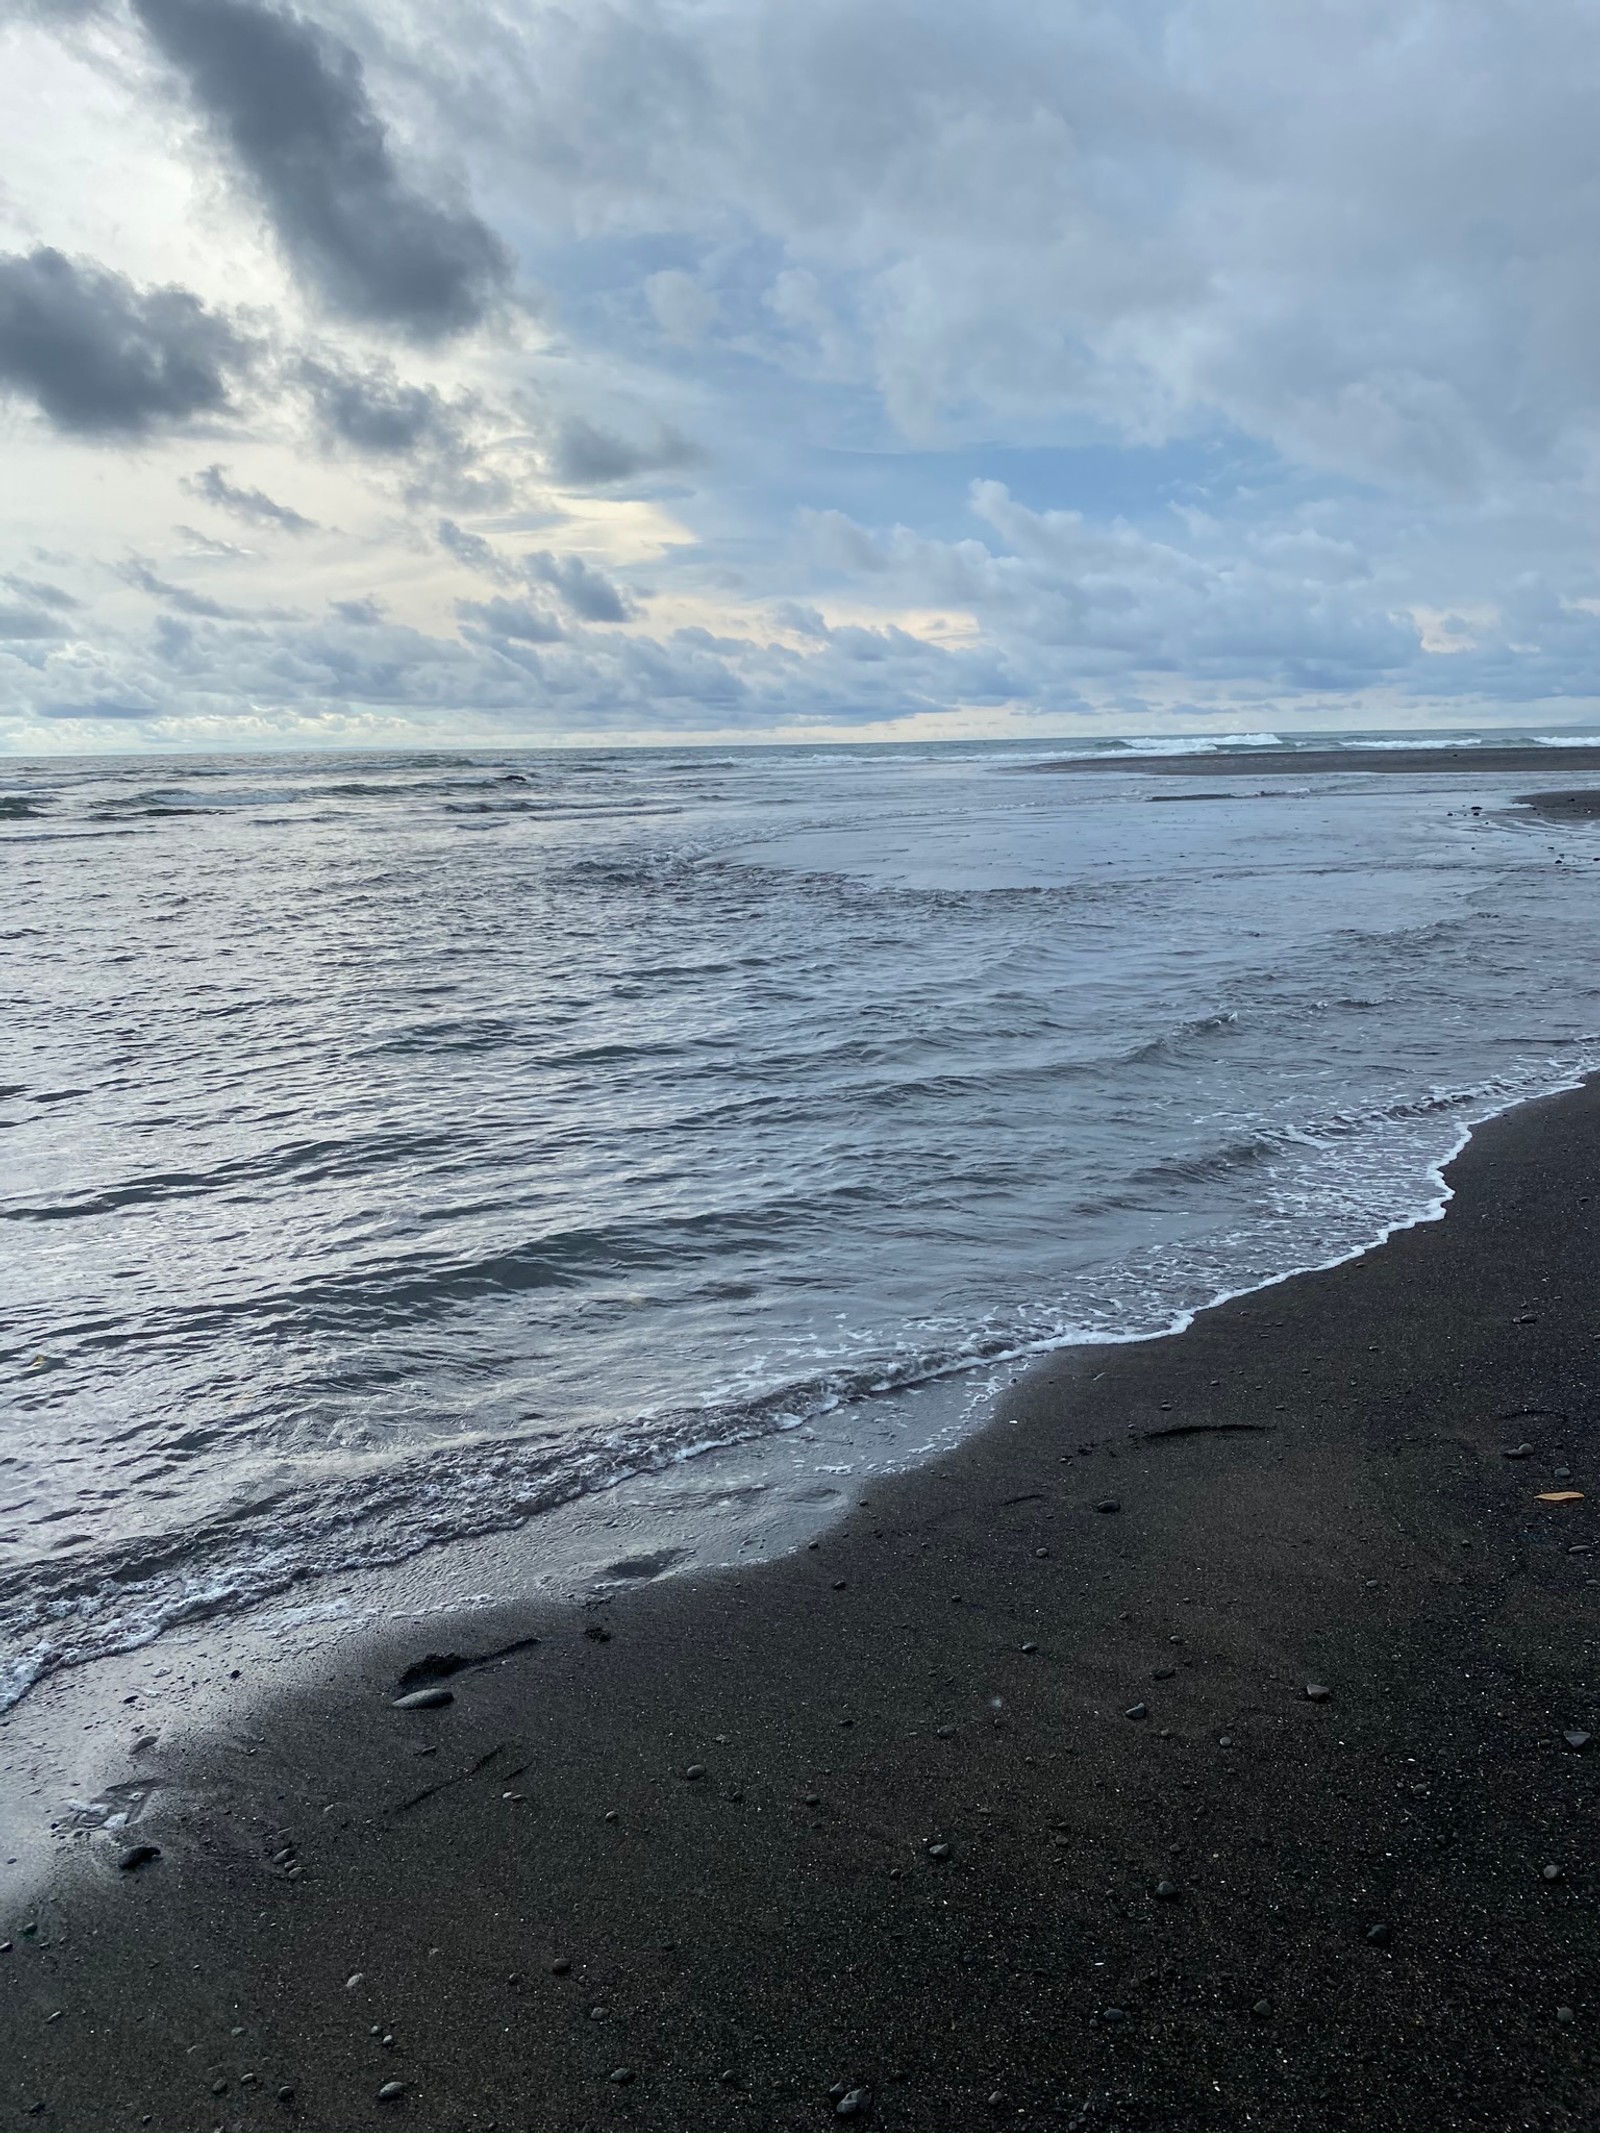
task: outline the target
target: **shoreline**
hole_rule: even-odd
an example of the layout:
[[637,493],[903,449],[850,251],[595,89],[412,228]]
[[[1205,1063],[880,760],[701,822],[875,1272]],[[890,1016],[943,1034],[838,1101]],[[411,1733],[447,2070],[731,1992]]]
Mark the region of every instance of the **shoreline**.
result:
[[[933,1464],[880,1484],[815,1546],[751,1569],[648,1583],[574,1614],[525,1604],[391,1628],[168,1755],[154,1682],[125,1722],[157,1736],[134,1762],[152,1802],[130,1828],[162,1857],[119,1874],[101,1838],[77,1846],[30,1918],[0,1920],[0,2105],[9,2124],[809,2127],[834,2122],[840,2082],[871,2124],[1190,2128],[1581,2127],[1595,2120],[1600,2008],[1585,2002],[1600,1943],[1584,1826],[1596,1762],[1566,1743],[1600,1712],[1587,1505],[1537,1506],[1540,1491],[1585,1487],[1594,1350],[1585,1269],[1600,1238],[1600,1087],[1524,1104],[1477,1128],[1451,1168],[1449,1208],[1366,1253],[1215,1306],[1174,1337],[1056,1353],[1011,1389],[997,1422]],[[430,1638],[465,1659],[438,1710],[395,1711],[390,1701]]]
[[1020,774],[1130,772],[1194,777],[1353,774],[1479,773],[1490,776],[1538,771],[1592,771],[1600,776],[1600,746],[1504,746],[1311,749],[1255,748],[1207,753],[1100,756],[1056,758],[1013,766]]

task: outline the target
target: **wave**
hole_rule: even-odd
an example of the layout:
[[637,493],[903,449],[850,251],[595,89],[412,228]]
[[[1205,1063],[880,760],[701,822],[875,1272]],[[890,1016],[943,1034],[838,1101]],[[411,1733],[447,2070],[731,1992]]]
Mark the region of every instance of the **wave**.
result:
[[[1201,1309],[1372,1250],[1399,1229],[1440,1216],[1450,1196],[1441,1172],[1482,1120],[1526,1100],[1576,1086],[1597,1062],[1587,1057],[1536,1077],[1511,1078],[1324,1116],[1303,1126],[1255,1132],[1149,1167],[1148,1180],[1170,1182],[1328,1152],[1366,1140],[1381,1163],[1388,1208],[1379,1212],[1358,1195],[1346,1237],[1291,1231],[1230,1263],[1197,1247],[1187,1264],[1165,1247],[1153,1247],[1140,1265],[1104,1270],[1097,1297],[998,1312],[940,1336],[931,1324],[900,1349],[856,1356],[839,1365],[596,1429],[468,1441],[281,1489],[173,1535],[124,1541],[70,1562],[23,1565],[0,1579],[0,1711],[10,1707],[50,1673],[144,1646],[178,1625],[245,1612],[318,1578],[402,1563],[434,1547],[519,1527],[539,1513],[715,1450],[804,1425],[848,1406],[975,1369],[1017,1362],[1066,1346],[1147,1339],[1183,1331]],[[1446,1141],[1410,1142],[1407,1166],[1384,1131],[1442,1119],[1456,1125]],[[1337,1181],[1321,1177],[1321,1202],[1338,1206]],[[1295,1180],[1278,1178],[1279,1203],[1293,1199]]]

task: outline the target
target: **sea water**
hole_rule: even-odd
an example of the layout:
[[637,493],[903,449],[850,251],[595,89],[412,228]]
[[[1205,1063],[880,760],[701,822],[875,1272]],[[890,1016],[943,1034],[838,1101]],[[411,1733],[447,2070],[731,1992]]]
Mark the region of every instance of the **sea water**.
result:
[[1263,773],[1237,735],[1225,777],[1039,767],[1063,748],[984,745],[87,760],[9,766],[0,778],[5,996],[0,1053],[0,1705],[52,1669],[144,1642],[175,1624],[317,1589],[330,1574],[408,1559],[441,1542],[523,1525],[536,1555],[540,1513],[722,1444],[830,1426],[899,1387],[963,1381],[1054,1345],[1158,1334],[1212,1300],[1355,1251],[1442,1204],[1438,1170],[1473,1121],[1600,1065],[1600,829],[1552,828],[1510,804],[1533,779],[1461,767],[1448,775]]

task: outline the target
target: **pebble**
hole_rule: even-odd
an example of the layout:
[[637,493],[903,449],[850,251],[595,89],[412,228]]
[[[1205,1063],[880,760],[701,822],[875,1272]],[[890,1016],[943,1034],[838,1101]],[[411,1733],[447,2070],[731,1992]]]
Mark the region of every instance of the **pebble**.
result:
[[1117,1499],[1107,1498],[1097,1502],[1094,1508],[1098,1513],[1109,1514],[1120,1512],[1121,1506]]
[[698,1763],[688,1765],[684,1772],[685,1781],[696,1781],[705,1777],[705,1766]]
[[1563,2025],[1570,2024],[1575,2018],[1574,2011],[1571,2006],[1563,2004],[1556,2009],[1556,2021]]
[[1152,1678],[1157,1681],[1164,1681],[1174,1678],[1176,1669],[1171,1667],[1162,1667],[1153,1670]]
[[572,1966],[571,1959],[564,1956],[557,1956],[551,1960],[549,1968],[552,1975],[559,1976],[564,1976],[570,1973]]
[[736,2069],[726,2068],[720,2073],[718,2078],[722,2084],[729,2086],[738,2086],[739,2078]]
[[454,1692],[446,1687],[435,1686],[410,1692],[393,1700],[393,1707],[400,1710],[421,1710],[441,1708],[452,1704],[455,1699]]
[[1157,1899],[1165,1901],[1175,1900],[1180,1894],[1178,1886],[1169,1880],[1161,1880],[1154,1887],[1153,1894]]
[[1591,1735],[1587,1731],[1580,1728],[1573,1728],[1564,1732],[1563,1739],[1567,1747],[1576,1752],[1580,1752],[1589,1746]]
[[346,1981],[346,1990],[355,1990],[364,1982],[364,1974],[359,1971],[350,1975]]
[[813,1792],[804,1796],[803,1802],[807,1807],[814,1808],[821,1804],[821,1797]]
[[119,1856],[117,1864],[120,1871],[126,1872],[133,1871],[162,1857],[160,1847],[150,1842],[140,1842],[130,1847]]
[[377,2100],[384,2102],[396,2101],[406,2093],[406,2085],[403,2081],[392,2080],[383,2084],[377,2092]]
[[1332,1691],[1321,1683],[1313,1682],[1307,1684],[1304,1692],[1307,1699],[1317,1703],[1325,1702],[1330,1699]]
[[1391,1939],[1391,1929],[1386,1923],[1376,1923],[1367,1930],[1366,1937],[1368,1943],[1377,1946],[1387,1945]]
[[951,1725],[941,1725],[936,1730],[937,1738],[948,1739],[954,1737],[956,1729]]
[[1229,1735],[1220,1736],[1218,1745],[1222,1748],[1227,1749],[1232,1748],[1234,1744],[1233,1737]]
[[1116,2006],[1108,2006],[1101,2011],[1101,2021],[1115,2025],[1127,2020],[1126,2011]]
[[855,2088],[848,2091],[835,2103],[835,2115],[842,2118],[850,2118],[859,2115],[865,2108],[871,2092],[864,2088]]
[[1036,1654],[1038,1648],[1037,1643],[1031,1641],[1022,1643],[1021,1652],[1026,1655]]
[[941,1841],[928,1846],[928,1854],[931,1859],[941,1860],[949,1858],[951,1851],[950,1845],[946,1842]]
[[991,2093],[986,2100],[989,2107],[995,2109],[1003,2108],[1007,2100],[1003,2092],[997,2090]]
[[1563,1481],[1571,1479],[1571,1469],[1565,1466],[1561,1466],[1553,1469],[1553,1478]]
[[1040,1547],[1035,1549],[1034,1553],[1036,1558],[1043,1559],[1048,1559],[1050,1551],[1044,1547]]
[[602,2003],[589,2008],[589,2019],[597,2021],[607,2019],[609,2015],[609,2008]]
[[635,2077],[632,2069],[627,2067],[617,2067],[610,2073],[609,2080],[616,2085],[623,2086],[631,2084]]
[[1546,1882],[1557,1882],[1563,1878],[1563,1870],[1558,1864],[1547,1864],[1541,1869],[1542,1877]]
[[1532,1455],[1534,1448],[1530,1442],[1524,1442],[1517,1447],[1505,1448],[1502,1456],[1510,1460],[1518,1460],[1526,1458]]
[[292,2086],[284,2085],[277,2089],[277,2098],[280,2102],[287,2103],[294,2101],[295,2092]]
[[1125,1716],[1131,1720],[1142,1720],[1147,1717],[1147,1706],[1141,1702],[1126,1709]]
[[1253,2013],[1259,2017],[1268,2017],[1271,2012],[1271,2004],[1266,1998],[1256,2000],[1253,2006]]

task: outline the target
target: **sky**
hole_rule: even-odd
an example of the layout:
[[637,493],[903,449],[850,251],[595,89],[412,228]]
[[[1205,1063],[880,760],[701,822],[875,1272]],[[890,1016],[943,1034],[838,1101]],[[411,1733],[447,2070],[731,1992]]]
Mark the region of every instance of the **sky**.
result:
[[0,0],[0,750],[38,752],[779,739],[912,739],[1505,726],[1541,732],[1600,722],[1600,7],[1595,0],[916,0],[73,0]]

